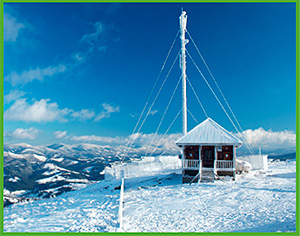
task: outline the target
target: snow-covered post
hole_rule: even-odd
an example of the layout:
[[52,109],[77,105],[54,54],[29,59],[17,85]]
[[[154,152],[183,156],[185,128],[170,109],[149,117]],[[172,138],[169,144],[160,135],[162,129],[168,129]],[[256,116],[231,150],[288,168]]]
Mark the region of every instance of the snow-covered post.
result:
[[118,218],[119,226],[119,230],[122,231],[123,223],[123,210],[124,194],[124,178],[122,178],[121,186],[120,191],[119,209],[119,214]]

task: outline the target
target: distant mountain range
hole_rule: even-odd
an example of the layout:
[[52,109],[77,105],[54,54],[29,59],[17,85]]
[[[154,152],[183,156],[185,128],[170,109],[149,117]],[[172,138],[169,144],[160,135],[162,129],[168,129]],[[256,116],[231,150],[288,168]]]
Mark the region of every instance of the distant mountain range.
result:
[[[120,162],[124,156],[124,161],[129,161],[141,158],[147,153],[147,147],[139,146],[135,146],[131,148],[126,152],[126,146],[104,146],[92,144],[57,144],[41,146],[33,146],[24,143],[20,144],[4,144],[4,202],[5,206],[20,201],[28,199],[36,199],[53,197],[65,192],[75,190],[104,179],[104,168],[116,162]],[[180,150],[174,146],[169,150],[165,150],[164,146],[156,148],[155,155],[165,152],[165,155],[178,155]],[[295,153],[280,155],[270,155],[269,159],[291,159],[296,157]],[[282,153],[281,150],[278,154]]]
[[272,154],[268,156],[269,159],[278,160],[282,160],[282,161],[291,159],[295,159],[296,157],[296,152],[291,153],[278,155],[276,155]]
[[[74,145],[60,144],[56,144],[45,146],[32,146],[28,144],[4,144],[4,170],[5,206],[20,200],[31,199],[47,198],[56,196],[64,192],[74,190],[103,179],[104,177],[104,168],[115,162],[121,161],[123,157],[125,161],[130,161],[134,159],[138,159],[145,155],[147,148],[143,147],[136,147],[130,148],[125,157],[124,156],[126,146],[103,146],[91,144],[78,144]],[[170,150],[166,153],[174,155],[178,154],[178,150]],[[159,147],[155,153],[163,152]]]

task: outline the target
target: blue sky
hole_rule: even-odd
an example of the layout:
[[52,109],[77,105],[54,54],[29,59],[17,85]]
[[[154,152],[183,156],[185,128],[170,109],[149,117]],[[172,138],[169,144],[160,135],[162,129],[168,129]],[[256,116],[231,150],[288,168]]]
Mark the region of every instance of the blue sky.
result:
[[[207,63],[241,125],[244,130],[264,130],[266,135],[288,134],[289,139],[295,132],[296,83],[295,42],[295,4],[291,3],[159,3],[155,4],[111,3],[58,3],[4,3],[4,119],[5,143],[25,142],[35,144],[47,144],[61,142],[78,142],[83,141],[101,143],[106,137],[117,138],[128,137],[132,132],[145,104],[158,75],[179,27],[178,19],[182,7],[187,12],[188,18],[187,28]],[[188,56],[187,61],[187,75],[210,117],[230,131],[236,132]],[[179,64],[177,60],[140,133],[150,134],[155,132],[180,76]],[[164,134],[181,107],[181,89],[180,85],[157,133]],[[167,74],[180,48],[179,36],[176,42],[151,98],[150,105]],[[206,118],[192,91],[188,86],[188,108],[199,123]],[[187,49],[209,82],[213,87],[213,82],[191,41],[187,45]],[[169,134],[181,132],[181,115],[169,130]],[[188,116],[188,130],[197,124],[192,117]]]

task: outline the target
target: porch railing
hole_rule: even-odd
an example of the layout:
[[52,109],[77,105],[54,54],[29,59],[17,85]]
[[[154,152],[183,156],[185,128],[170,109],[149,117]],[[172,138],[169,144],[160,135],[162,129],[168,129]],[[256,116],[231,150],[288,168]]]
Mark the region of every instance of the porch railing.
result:
[[183,168],[198,169],[199,167],[199,165],[200,161],[198,160],[189,159],[185,159],[183,163]]
[[215,160],[215,168],[218,169],[232,169],[234,168],[234,164],[232,160]]

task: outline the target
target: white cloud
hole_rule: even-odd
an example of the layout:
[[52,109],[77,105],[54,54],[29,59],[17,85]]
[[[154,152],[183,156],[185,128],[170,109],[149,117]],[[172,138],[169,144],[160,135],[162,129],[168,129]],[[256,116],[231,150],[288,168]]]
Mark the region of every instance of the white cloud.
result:
[[292,148],[296,146],[296,134],[293,132],[288,130],[275,132],[271,130],[267,130],[267,131],[262,128],[257,128],[259,129],[252,130],[250,129],[243,132],[243,135],[247,141],[252,147],[256,148],[260,147],[266,149],[271,149],[288,148]]
[[66,108],[61,110],[55,102],[51,103],[49,99],[41,99],[40,101],[36,101],[35,100],[33,104],[29,104],[25,98],[23,98],[15,101],[4,113],[4,118],[7,120],[21,121],[30,122],[49,122],[57,120],[60,121],[66,121],[65,116],[69,114],[72,110]]
[[159,111],[157,110],[152,110],[154,111],[150,111],[149,113],[150,115],[154,115]]
[[[109,145],[122,145],[127,146],[127,145],[131,139],[131,147],[144,147],[146,152],[147,149],[150,155],[153,151],[160,152],[166,150],[176,151],[179,148],[175,145],[175,141],[176,141],[183,136],[179,133],[162,135],[161,133],[154,136],[153,132],[150,134],[136,133],[133,134],[128,136],[122,137],[110,137],[94,135],[73,136],[69,139],[76,142],[93,143],[99,143]],[[267,131],[261,128],[254,130],[247,130],[243,132],[244,136],[256,152],[260,146],[265,153],[269,153],[275,151],[281,150],[281,153],[288,152],[295,149],[296,144],[295,140],[296,136],[294,132],[285,130],[285,131],[276,132],[269,130]],[[245,152],[246,144],[242,145],[244,152]],[[157,145],[158,149],[155,149]],[[149,147],[150,143],[152,145]]]
[[95,22],[93,25],[93,31],[82,36],[81,40],[79,41],[84,42],[85,42],[91,45],[95,44],[99,41],[99,37],[103,35],[104,33],[105,28],[103,23],[101,22]]
[[32,127],[27,129],[19,128],[18,128],[11,133],[7,135],[9,137],[15,139],[28,139],[33,140],[37,138],[39,131],[38,129]]
[[92,30],[85,34],[81,37],[80,42],[82,44],[88,45],[86,53],[86,56],[93,52],[95,50],[101,51],[105,51],[110,47],[114,45],[115,43],[120,41],[120,38],[116,29],[113,24],[106,24],[100,21],[99,21],[92,24]]
[[25,28],[24,24],[21,23],[17,21],[17,19],[6,13],[4,13],[3,20],[3,24],[4,41],[6,41],[15,42],[17,39],[21,30]]
[[129,140],[133,147],[144,147],[148,148],[153,138],[153,143],[151,144],[151,148],[149,149],[150,153],[155,149],[156,145],[160,148],[165,149],[177,149],[175,142],[177,140],[183,135],[179,134],[165,134],[167,135],[158,134],[154,137],[153,133],[149,134],[137,133],[131,135],[123,137],[112,137],[93,135],[74,136],[70,137],[70,140],[78,142],[93,143],[100,143],[108,145],[123,145],[127,146],[129,144]]
[[103,107],[103,111],[98,114],[95,119],[95,121],[99,121],[105,118],[109,118],[111,113],[115,113],[120,111],[120,107],[118,106],[114,106],[107,103],[103,103],[102,105]]
[[80,120],[87,120],[93,118],[95,116],[95,112],[92,110],[87,109],[83,109],[80,111],[75,112],[77,111],[75,111],[71,113],[71,116]]
[[151,146],[150,150],[154,150],[153,147],[157,146],[161,148],[176,148],[175,141],[177,141],[181,136],[182,138],[182,134],[178,133],[176,134],[167,134],[165,135],[161,134],[157,134],[155,135],[154,133],[148,134],[139,133],[135,133],[128,137],[128,141],[129,140],[131,139],[135,145],[140,146],[144,146],[148,147],[150,144]]
[[23,97],[26,93],[22,91],[17,90],[13,90],[11,91],[7,94],[4,97],[4,101],[5,103],[9,103],[18,99],[19,98]]
[[57,139],[59,139],[65,137],[66,137],[67,133],[67,131],[55,131],[54,134]]
[[126,141],[125,138],[121,137],[109,137],[93,135],[85,135],[83,136],[74,136],[70,138],[72,141],[89,142],[99,142],[109,144],[125,144]]
[[17,121],[34,122],[42,123],[43,122],[51,122],[56,121],[65,122],[71,119],[76,119],[81,121],[88,120],[95,118],[95,121],[99,121],[105,118],[110,117],[110,113],[119,112],[119,107],[115,106],[105,103],[102,105],[104,110],[96,116],[94,110],[90,109],[83,109],[79,111],[75,111],[68,108],[60,109],[57,103],[49,101],[51,99],[41,99],[40,101],[36,101],[28,102],[26,98],[20,98],[15,101],[4,113],[4,118],[7,120]]
[[66,68],[67,67],[63,65],[59,65],[57,66],[48,66],[50,67],[40,69],[39,67],[33,70],[33,69],[27,70],[29,71],[24,71],[20,74],[13,72],[6,76],[5,79],[5,80],[10,82],[13,86],[25,84],[30,82],[34,80],[38,80],[40,81],[44,80],[45,77],[47,77],[55,75],[55,74],[65,72]]
[[73,58],[74,59],[79,62],[83,62],[85,59],[83,53],[79,52],[75,52],[75,54],[74,52],[72,56]]

